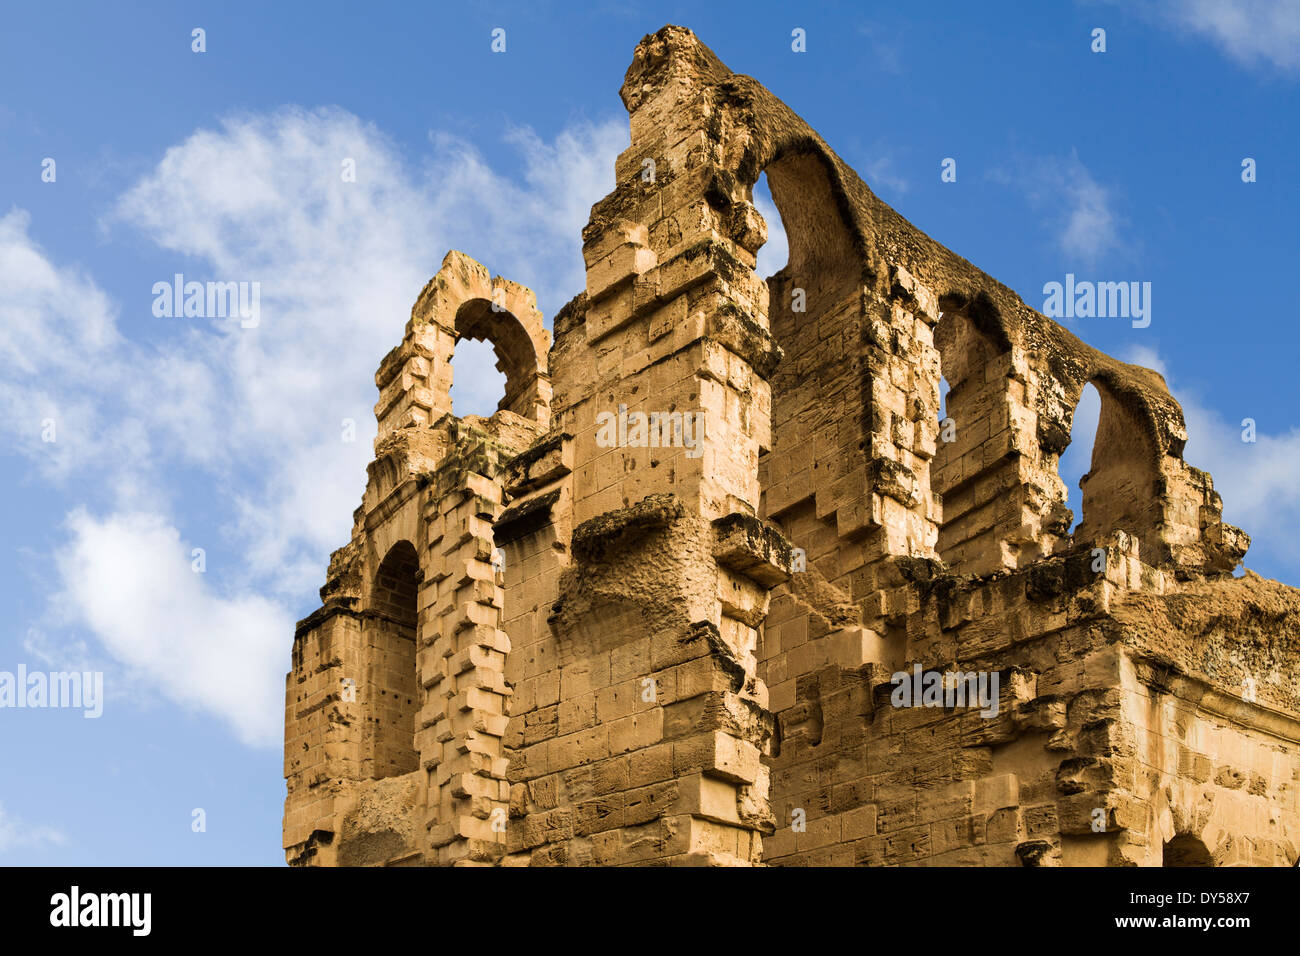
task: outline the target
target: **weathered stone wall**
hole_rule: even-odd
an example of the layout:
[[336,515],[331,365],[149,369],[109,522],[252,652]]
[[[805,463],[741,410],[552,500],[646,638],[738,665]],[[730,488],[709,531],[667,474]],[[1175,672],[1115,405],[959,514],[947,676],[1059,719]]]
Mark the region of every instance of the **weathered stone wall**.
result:
[[[291,864],[566,865],[1078,865],[1293,864],[1300,849],[1300,592],[1253,577],[1231,578],[1249,539],[1226,524],[1209,476],[1183,462],[1183,415],[1158,375],[1093,350],[887,208],[802,120],[754,80],[731,72],[687,30],[669,26],[639,44],[621,90],[632,130],[611,194],[595,205],[583,236],[587,287],[555,317],[552,346],[530,292],[453,251],[417,300],[402,343],[380,363],[377,453],[351,542],[333,556],[320,610],[299,624],[286,694],[285,851]],[[494,416],[456,418],[449,397],[455,341],[468,336],[493,342],[507,390]],[[1077,529],[1057,469],[1083,387],[1092,382],[1102,396],[1101,420]],[[751,192],[765,172],[789,239],[790,263],[766,281],[753,270],[768,231]],[[972,698],[902,700],[900,675],[969,674]],[[941,378],[949,382],[946,422],[939,418]]]

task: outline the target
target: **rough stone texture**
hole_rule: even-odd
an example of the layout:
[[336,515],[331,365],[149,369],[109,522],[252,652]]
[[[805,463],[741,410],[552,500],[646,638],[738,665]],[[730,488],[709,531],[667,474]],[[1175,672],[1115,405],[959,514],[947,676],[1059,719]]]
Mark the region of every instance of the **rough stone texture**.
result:
[[[1223,522],[1210,476],[1183,462],[1184,417],[1160,376],[1093,350],[886,207],[802,120],[753,79],[731,73],[689,30],[669,26],[639,44],[621,91],[632,129],[612,193],[594,207],[583,237],[587,287],[555,317],[552,346],[530,292],[453,251],[417,300],[403,340],[379,365],[376,456],[350,542],[333,555],[319,610],[298,625],[287,683],[284,846],[290,864],[1143,865],[1295,864],[1300,847],[1300,591],[1252,575],[1232,578],[1249,539]],[[458,337],[490,339],[508,380],[499,411],[488,419],[451,414],[451,354]],[[695,448],[601,441],[601,421],[621,407],[660,414],[703,412],[707,429]],[[1057,467],[1085,384],[1102,394],[1100,426],[1075,534]],[[894,673],[916,669],[997,676],[997,701],[896,707]],[[790,264],[764,282],[753,270],[768,228],[752,203],[752,186],[765,171],[789,236]],[[941,375],[955,432],[942,437],[938,417]]]

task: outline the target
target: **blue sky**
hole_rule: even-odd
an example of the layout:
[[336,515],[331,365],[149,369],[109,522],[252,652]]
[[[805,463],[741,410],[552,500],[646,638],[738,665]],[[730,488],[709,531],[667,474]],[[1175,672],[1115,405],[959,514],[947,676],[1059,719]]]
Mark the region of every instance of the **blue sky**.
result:
[[[1161,369],[1188,415],[1187,460],[1212,472],[1231,520],[1256,538],[1246,566],[1267,576],[1300,582],[1300,439],[1290,372],[1298,351],[1288,285],[1297,255],[1300,4],[1296,0],[1157,0],[1141,3],[827,5],[602,3],[580,13],[559,4],[132,4],[11,5],[0,34],[0,493],[6,502],[0,595],[11,610],[0,633],[0,671],[102,670],[106,700],[98,720],[71,709],[0,709],[0,864],[281,864],[283,684],[295,621],[315,608],[329,552],[346,542],[371,453],[375,366],[400,337],[414,297],[451,247],[534,289],[547,319],[584,284],[579,239],[591,205],[612,187],[614,157],[629,141],[618,90],[637,41],[669,22],[691,27],[733,69],[755,76],[794,108],[902,215],[1042,308],[1044,283],[1065,278],[1152,283],[1152,324],[1140,330],[1121,318],[1064,321],[1085,340],[1110,353]],[[179,273],[192,280],[260,282],[259,321],[155,317],[153,285]],[[493,408],[501,384],[480,350],[457,352],[457,412]],[[1097,413],[1085,402],[1062,471],[1075,504]],[[768,204],[773,237],[760,262],[781,266],[783,238]],[[940,182],[940,161],[957,159],[957,182]],[[1239,440],[1244,417],[1257,421],[1257,442]],[[490,51],[493,28],[506,29],[506,52]],[[793,28],[807,31],[807,52],[791,51]],[[1106,30],[1106,52],[1091,52],[1093,28]],[[193,28],[206,30],[206,52],[191,51]],[[1257,161],[1257,182],[1240,178],[1245,157]],[[343,160],[355,160],[356,182],[342,182]]]

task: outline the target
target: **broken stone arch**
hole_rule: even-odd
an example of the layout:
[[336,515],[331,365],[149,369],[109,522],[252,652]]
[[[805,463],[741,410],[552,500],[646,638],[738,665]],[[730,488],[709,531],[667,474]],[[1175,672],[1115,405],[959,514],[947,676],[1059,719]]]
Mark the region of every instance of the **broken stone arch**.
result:
[[[756,298],[769,298],[772,340],[787,353],[772,382],[773,448],[783,445],[782,408],[800,400],[781,394],[792,365],[803,378],[821,370],[800,356],[782,315],[797,275],[810,295],[801,330],[821,321],[842,326],[840,338],[822,337],[821,345],[852,365],[861,382],[824,398],[851,402],[868,393],[861,427],[832,423],[851,437],[844,467],[833,466],[831,481],[873,489],[846,510],[819,489],[818,514],[849,536],[863,530],[862,514],[896,510],[875,492],[925,517],[902,540],[887,543],[888,553],[933,554],[938,525],[952,520],[934,489],[958,485],[997,462],[1011,461],[1004,476],[1013,504],[994,520],[985,501],[967,515],[966,525],[940,543],[959,570],[983,573],[1024,566],[1073,544],[1056,461],[1069,440],[1069,419],[1085,382],[1105,374],[1124,397],[1123,407],[1150,433],[1161,471],[1159,506],[1135,531],[1153,560],[1173,558],[1192,574],[1229,565],[1239,555],[1240,537],[1219,522],[1217,499],[1205,476],[1180,461],[1185,434],[1181,412],[1157,374],[1111,359],[1033,310],[1008,289],[923,234],[877,198],[812,128],[757,81],[729,70],[712,52],[669,27],[641,43],[620,92],[631,117],[632,146],[618,159],[619,189],[594,207],[587,241],[616,222],[631,236],[638,231],[625,215],[653,193],[674,204],[693,192],[704,201],[643,224],[650,257],[635,267],[639,274],[682,253],[691,230],[706,221],[729,239],[742,262],[761,245],[766,231],[752,206],[752,184],[765,172],[790,239],[790,262]],[[989,321],[980,329],[998,345],[997,370],[1011,397],[992,422],[979,418],[969,424],[990,431],[955,470],[936,476],[933,441],[916,402],[896,401],[886,377],[904,378],[913,393],[929,393],[928,332],[942,311],[933,294],[958,289],[957,299],[982,304]],[[856,285],[874,303],[859,317],[865,336],[844,327],[839,294]],[[792,504],[776,482],[763,482],[771,517]],[[663,112],[678,89],[700,96],[690,113]],[[1204,498],[1204,523],[1174,503],[1184,492]],[[639,176],[643,160],[653,157],[659,178],[648,186]],[[915,340],[906,375],[891,370],[892,354],[901,358]],[[762,325],[768,303],[758,300],[750,312]],[[882,351],[862,356],[862,338]],[[608,284],[603,277],[588,293],[594,295]],[[739,302],[749,293],[733,283]],[[896,335],[898,321],[913,328]]]
[[483,265],[455,249],[447,254],[437,274],[430,280],[415,303],[402,348],[425,357],[429,362],[428,424],[451,412],[452,358],[457,340],[465,338],[490,342],[497,356],[497,368],[506,375],[506,392],[498,407],[546,428],[549,423],[552,391],[547,362],[550,340],[532,290],[499,276],[493,277]]
[[[1114,376],[1104,372],[1088,380],[1100,396],[1100,409],[1089,469],[1080,482],[1080,523],[1073,536],[1076,543],[1102,542],[1116,530],[1137,536],[1143,553],[1155,553],[1159,547],[1158,527],[1161,517],[1158,488],[1160,473],[1160,458],[1153,423],[1141,404]],[[1076,411],[1083,392],[1082,386],[1074,403]]]
[[[1057,501],[1065,496],[1048,469],[1029,470],[1019,451],[1022,442],[1010,440],[1024,404],[1024,383],[1016,373],[1014,349],[988,296],[949,293],[940,297],[934,340],[941,375],[949,384],[945,413],[952,426],[940,432],[931,473],[934,491],[941,498],[942,512],[937,548],[940,558],[953,568],[980,573],[1025,560],[1026,543],[1019,541],[1026,512],[1033,512],[1032,496]],[[1027,493],[1026,485],[1038,478],[1038,487]],[[1036,546],[1040,552],[1046,543],[1039,539]]]
[[465,339],[489,342],[497,355],[496,368],[506,376],[505,394],[498,406],[535,421],[547,403],[540,398],[539,385],[545,366],[545,354],[540,354],[528,330],[513,312],[503,308],[488,298],[478,297],[465,301],[456,312],[454,324],[457,341]]
[[[827,382],[834,381],[843,395],[861,399],[870,394],[872,381],[865,366],[853,358],[850,343],[837,339],[828,345],[825,334],[846,315],[858,312],[864,267],[860,248],[854,241],[830,163],[811,140],[801,141],[743,170],[742,197],[728,209],[729,227],[739,247],[756,256],[768,232],[751,203],[753,186],[764,173],[788,240],[788,261],[776,274],[766,278],[766,316],[773,344],[785,357],[773,370],[771,443],[761,449],[760,472],[768,475],[785,469],[792,460],[813,458],[812,471],[841,470],[865,475],[871,440],[870,422],[851,411],[856,401],[826,402]],[[798,487],[768,488],[768,478],[761,477],[768,516],[810,531],[819,522],[837,524],[835,512],[828,512],[825,491],[819,507],[813,480]],[[842,430],[855,436],[843,463],[811,452],[818,429]],[[825,402],[827,413],[819,429],[809,428],[808,408]]]
[[[843,201],[832,178],[834,170],[812,143],[803,143],[800,148],[787,150],[763,164],[752,182],[745,181],[746,202],[752,202],[753,189],[759,176],[766,175],[773,202],[779,212],[789,245],[789,258],[784,270],[808,286],[827,285],[832,287],[846,281],[852,284],[860,280],[859,251],[841,211]],[[733,220],[746,217],[750,211],[742,206],[732,213]],[[742,239],[750,238],[743,227],[736,229]]]

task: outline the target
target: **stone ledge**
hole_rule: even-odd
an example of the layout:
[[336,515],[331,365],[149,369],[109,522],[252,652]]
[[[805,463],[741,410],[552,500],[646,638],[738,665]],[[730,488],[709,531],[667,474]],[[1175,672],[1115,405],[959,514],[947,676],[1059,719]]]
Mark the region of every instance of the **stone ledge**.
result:
[[572,442],[573,436],[566,432],[559,432],[541,439],[504,464],[504,491],[513,497],[518,497],[522,494],[557,480],[572,471],[572,454],[566,446]]
[[649,495],[632,506],[601,514],[584,522],[573,531],[572,550],[575,559],[581,562],[595,562],[605,557],[624,535],[664,529],[686,516],[686,508],[674,493]]
[[780,532],[758,519],[743,513],[732,513],[714,521],[715,542],[712,556],[724,567],[768,587],[784,582],[793,571],[794,548]]
[[493,525],[494,543],[499,546],[518,540],[541,529],[550,523],[552,509],[561,496],[561,489],[551,491],[525,500],[505,510]]
[[355,606],[357,598],[346,597],[328,599],[322,606],[295,625],[294,642],[296,643],[309,631],[317,628],[337,614],[343,614],[358,620],[363,616],[362,611]]

